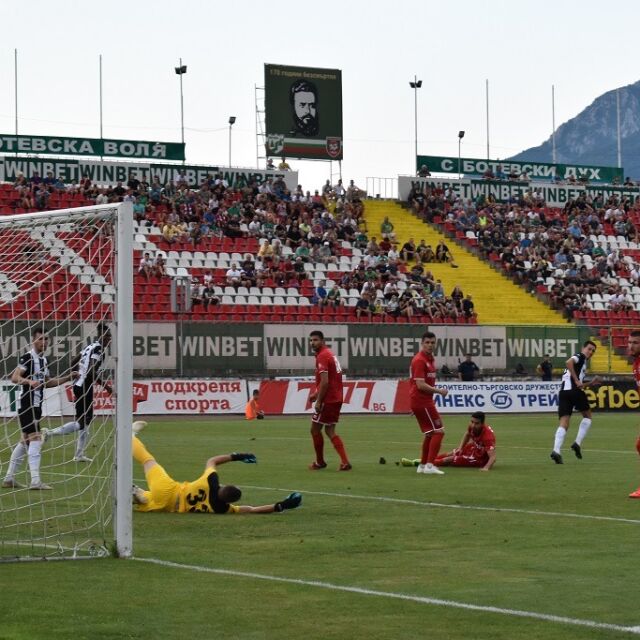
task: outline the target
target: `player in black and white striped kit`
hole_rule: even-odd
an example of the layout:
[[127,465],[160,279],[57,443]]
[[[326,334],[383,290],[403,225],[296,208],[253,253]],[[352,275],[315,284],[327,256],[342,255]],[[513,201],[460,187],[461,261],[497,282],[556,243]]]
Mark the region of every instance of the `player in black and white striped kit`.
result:
[[100,323],[97,328],[97,339],[83,349],[78,359],[77,366],[77,377],[73,386],[75,413],[75,420],[57,428],[45,431],[45,438],[78,432],[75,455],[73,460],[77,462],[91,462],[93,459],[86,457],[85,452],[89,437],[89,427],[93,418],[93,389],[94,383],[100,384],[108,394],[112,393],[111,386],[101,380],[101,368],[104,362],[106,351],[111,341],[111,334],[107,325]]
[[584,342],[582,350],[567,360],[558,397],[558,405],[559,425],[555,434],[554,447],[549,457],[557,464],[563,464],[561,448],[568,429],[571,416],[575,407],[583,415],[575,442],[570,446],[578,459],[582,459],[581,445],[591,425],[591,411],[587,397],[583,389],[601,383],[597,376],[587,383],[585,379],[588,361],[596,351],[596,344],[589,340]]
[[31,331],[32,348],[20,357],[18,365],[11,375],[11,382],[21,386],[21,391],[18,410],[18,418],[22,434],[20,441],[13,449],[7,473],[2,483],[2,488],[23,488],[14,477],[27,456],[31,479],[30,490],[51,490],[50,486],[42,482],[40,476],[40,467],[42,440],[39,423],[41,419],[45,388],[58,386],[73,379],[73,374],[55,378],[49,376],[48,362],[45,353],[49,339],[42,327],[36,327]]

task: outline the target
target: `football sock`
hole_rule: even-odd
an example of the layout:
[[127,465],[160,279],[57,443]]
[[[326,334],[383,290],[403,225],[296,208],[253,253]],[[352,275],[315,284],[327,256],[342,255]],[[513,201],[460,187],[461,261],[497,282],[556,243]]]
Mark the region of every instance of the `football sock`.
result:
[[437,458],[444,435],[444,433],[440,432],[436,432],[431,437],[429,446],[427,463],[433,463],[436,458]]
[[591,425],[592,421],[590,418],[583,418],[580,423],[578,433],[576,437],[575,442],[579,445],[581,445]]
[[31,478],[31,484],[34,485],[40,484],[41,481],[40,476],[40,466],[42,442],[41,440],[33,440],[29,443],[28,450],[28,462]]
[[86,447],[89,437],[89,428],[85,427],[84,429],[80,430],[77,437],[76,452],[76,457],[84,456]]
[[432,435],[425,435],[423,439],[421,453],[420,464],[423,465],[427,463],[429,452],[429,447]]
[[556,453],[560,454],[562,445],[566,434],[566,431],[567,430],[560,426],[556,430],[553,451]]
[[49,430],[48,435],[51,436],[67,435],[75,432],[80,430],[80,426],[78,422],[74,421],[65,424],[59,427]]
[[316,461],[320,463],[324,463],[324,438],[321,432],[312,432],[312,439],[315,452],[316,456]]
[[338,454],[341,460],[341,464],[348,464],[349,462],[345,448],[342,440],[339,435],[334,435],[331,439],[331,443]]
[[7,473],[4,480],[10,480],[14,479],[15,475],[27,454],[28,448],[26,444],[21,441],[14,447],[11,455]]
[[640,453],[640,438],[639,436],[636,442],[636,449],[639,455]]
[[133,436],[132,441],[132,451],[134,459],[141,464],[144,465],[146,462],[154,460],[154,458],[147,450],[142,442],[135,436]]

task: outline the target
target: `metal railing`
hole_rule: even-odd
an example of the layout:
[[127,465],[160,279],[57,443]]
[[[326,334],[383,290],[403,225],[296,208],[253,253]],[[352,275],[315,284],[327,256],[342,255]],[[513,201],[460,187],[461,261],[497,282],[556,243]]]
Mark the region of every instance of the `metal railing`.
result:
[[385,199],[397,199],[398,195],[398,181],[397,177],[390,178],[388,177],[366,177],[366,191],[370,198]]

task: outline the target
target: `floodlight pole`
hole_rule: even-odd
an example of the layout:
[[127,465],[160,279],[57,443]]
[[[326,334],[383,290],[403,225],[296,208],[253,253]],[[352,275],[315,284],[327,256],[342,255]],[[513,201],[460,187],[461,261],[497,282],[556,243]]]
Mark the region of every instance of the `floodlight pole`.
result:
[[[413,165],[414,169],[417,169],[418,145],[418,116],[417,95],[417,91],[422,85],[422,80],[418,80],[414,74],[414,81],[409,82],[411,88],[414,89],[414,158]],[[416,172],[413,169],[412,174]]]

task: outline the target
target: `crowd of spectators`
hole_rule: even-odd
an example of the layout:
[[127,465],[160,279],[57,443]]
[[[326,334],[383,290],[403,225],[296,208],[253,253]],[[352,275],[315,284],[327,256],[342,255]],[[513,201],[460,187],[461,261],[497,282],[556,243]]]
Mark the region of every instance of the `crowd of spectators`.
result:
[[[179,172],[165,185],[154,175],[149,182],[131,175],[126,183],[119,182],[109,187],[96,186],[88,177],[66,186],[49,174],[44,179],[19,176],[14,185],[25,205],[46,204],[47,195],[64,189],[66,193],[80,194],[89,201],[101,204],[131,201],[135,218],[140,224],[159,228],[166,248],[187,246],[197,251],[210,238],[254,238],[259,242],[256,254],[244,253],[242,260],[231,264],[222,282],[211,272],[192,282],[192,300],[197,305],[217,304],[220,300],[214,293],[215,285],[242,287],[276,286],[302,288],[315,271],[310,265],[325,264],[329,284],[315,282],[312,303],[333,308],[349,304],[356,317],[385,316],[453,321],[475,317],[471,295],[464,296],[457,286],[448,296],[426,265],[433,262],[444,262],[456,267],[451,251],[444,241],[432,248],[423,241],[417,244],[411,239],[399,246],[392,221],[386,218],[378,230],[368,231],[364,217],[363,192],[351,181],[346,187],[340,179],[334,186],[327,180],[323,188],[312,193],[299,186],[291,192],[282,178],[248,182],[241,177],[230,186],[221,174],[208,176],[197,189],[190,187],[184,174]],[[140,259],[137,273],[145,279],[165,277],[166,264],[162,254],[152,255],[147,252]],[[359,261],[342,262],[344,240],[361,256]],[[358,294],[357,304],[353,299],[355,290]]]
[[640,206],[629,198],[612,197],[607,200],[583,194],[567,203],[562,209],[548,208],[540,192],[533,188],[520,197],[502,204],[481,195],[475,200],[463,200],[451,189],[427,186],[413,189],[407,202],[421,218],[429,221],[440,220],[460,237],[471,238],[483,257],[500,264],[505,273],[517,283],[528,289],[548,292],[552,306],[563,311],[571,319],[575,311],[588,309],[588,297],[597,294],[606,297],[610,309],[615,311],[633,307],[625,281],[631,286],[640,286],[640,268],[631,258],[623,255],[618,243],[639,243],[640,237],[634,221],[640,213]]

